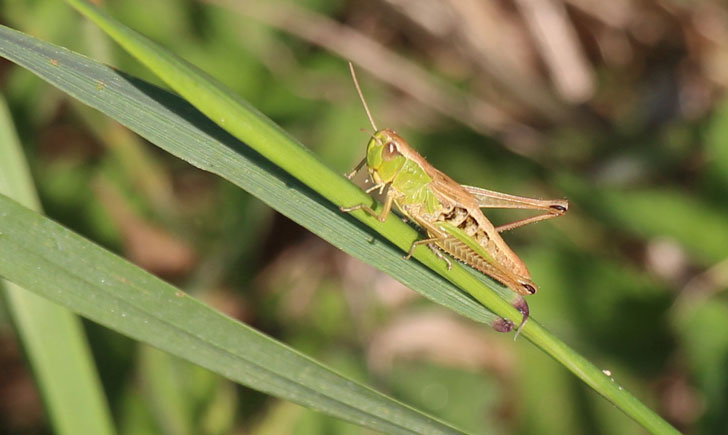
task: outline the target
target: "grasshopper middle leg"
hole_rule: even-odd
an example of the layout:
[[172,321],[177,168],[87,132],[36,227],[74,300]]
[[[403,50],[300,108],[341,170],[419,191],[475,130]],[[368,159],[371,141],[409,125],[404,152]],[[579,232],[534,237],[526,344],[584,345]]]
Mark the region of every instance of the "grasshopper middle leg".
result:
[[403,256],[405,260],[409,260],[412,256],[415,248],[420,245],[425,245],[439,258],[443,260],[446,263],[448,271],[452,269],[452,263],[449,258],[446,257],[436,245],[436,242],[441,241],[441,238],[429,238],[427,239],[417,240],[413,242],[408,251],[407,255]]

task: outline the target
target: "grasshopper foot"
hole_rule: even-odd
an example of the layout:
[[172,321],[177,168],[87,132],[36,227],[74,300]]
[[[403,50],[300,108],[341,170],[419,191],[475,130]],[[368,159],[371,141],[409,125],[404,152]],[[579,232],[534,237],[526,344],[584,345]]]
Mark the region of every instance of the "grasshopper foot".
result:
[[516,333],[514,337],[514,342],[528,319],[530,312],[528,305],[525,300],[522,296],[518,295],[510,304],[519,311],[522,315],[522,319],[517,329]]
[[428,239],[420,240],[413,242],[407,254],[404,258],[405,260],[409,260],[412,256],[415,248],[419,245],[426,244],[429,249],[439,258],[445,261],[448,270],[452,270],[452,264],[449,258],[443,255],[443,253],[437,247],[433,242],[440,239],[431,238],[433,239]]
[[443,260],[446,264],[449,272],[452,268],[452,264],[450,260],[442,254],[442,253],[434,244],[430,243],[426,245],[428,246],[428,248],[439,258]]

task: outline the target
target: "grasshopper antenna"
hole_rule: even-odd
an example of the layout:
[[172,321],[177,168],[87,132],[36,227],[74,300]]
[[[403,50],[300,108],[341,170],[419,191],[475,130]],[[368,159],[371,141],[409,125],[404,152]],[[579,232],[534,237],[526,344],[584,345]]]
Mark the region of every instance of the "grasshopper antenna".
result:
[[349,62],[349,67],[353,81],[361,101],[363,105],[370,123],[376,133],[378,130],[374,122],[369,109],[359,85],[352,62]]

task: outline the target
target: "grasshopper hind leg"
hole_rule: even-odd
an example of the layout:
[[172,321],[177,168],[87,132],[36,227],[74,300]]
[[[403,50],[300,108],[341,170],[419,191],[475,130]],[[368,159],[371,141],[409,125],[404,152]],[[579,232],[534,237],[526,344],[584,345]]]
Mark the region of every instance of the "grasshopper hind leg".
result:
[[[414,249],[418,246],[424,244],[439,258],[443,260],[447,265],[449,271],[452,267],[452,262],[436,245],[437,242],[442,242],[445,238],[428,238],[414,241],[404,258],[406,260],[410,259],[413,254]],[[526,322],[529,316],[529,308],[524,298],[520,294],[513,292],[514,296],[510,303],[515,308],[522,314],[522,319],[515,334],[514,341],[520,332],[520,330]],[[506,333],[512,331],[514,326],[513,322],[507,319],[501,317],[498,317],[491,323],[491,327],[498,332]]]

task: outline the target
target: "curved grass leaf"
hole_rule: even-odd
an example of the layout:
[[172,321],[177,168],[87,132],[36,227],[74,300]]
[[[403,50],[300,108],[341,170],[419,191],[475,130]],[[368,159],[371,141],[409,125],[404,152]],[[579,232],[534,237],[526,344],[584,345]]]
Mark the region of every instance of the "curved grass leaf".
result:
[[163,149],[199,168],[219,175],[249,192],[270,206],[334,245],[367,263],[374,265],[430,299],[474,320],[489,324],[497,317],[452,285],[415,261],[402,261],[402,251],[379,239],[373,239],[372,233],[350,219],[342,219],[342,214],[327,201],[275,166],[215,125],[179,97],[62,48],[42,42],[0,25],[0,55],[28,69],[70,95],[115,119]]
[[44,217],[0,194],[0,275],[105,326],[189,360],[238,382],[256,389],[327,413],[361,425],[389,433],[456,433],[454,429],[327,369],[307,357],[244,325],[223,315],[148,273],[86,240]]
[[[220,171],[225,175],[256,194],[267,197],[267,202],[280,211],[299,216],[298,222],[329,236],[339,237],[342,244],[352,239],[365,240],[368,233],[350,222],[337,220],[330,226],[320,220],[319,213],[339,215],[339,213],[295,180],[275,168],[218,128],[179,98],[146,83],[129,78],[110,68],[68,51],[39,41],[15,31],[0,26],[0,54],[28,67],[78,99],[98,108],[199,167]],[[388,421],[402,420],[401,413],[414,413],[393,401],[383,399],[374,407],[366,396],[374,393],[343,378],[337,378],[338,384],[330,379],[317,387],[321,391],[305,401],[298,398],[306,396],[295,388],[295,383],[286,386],[288,391],[272,391],[264,377],[251,380],[229,368],[216,372],[250,386],[372,428],[398,432],[397,428],[377,421],[372,422],[358,414],[383,414]],[[416,263],[399,261],[411,269],[404,275],[411,276],[414,286],[431,285],[430,292],[462,313],[482,322],[489,322],[494,316],[445,282],[428,281],[422,278],[429,271]],[[206,361],[217,357],[196,353],[189,356],[186,347],[199,348],[202,344],[159,343],[154,341],[161,333],[157,325],[164,320],[153,323],[142,321],[144,326],[133,336],[205,367],[215,369]],[[367,256],[401,260],[401,253],[390,246],[362,241]],[[294,372],[288,366],[277,375],[286,377],[295,372],[308,372],[310,377],[317,377],[321,367],[308,360]],[[270,352],[274,361],[301,361],[301,356],[278,344],[282,349]],[[104,317],[92,317],[77,303],[59,301],[73,310],[130,336],[128,331],[104,322]],[[331,394],[345,402],[355,403],[351,408],[333,409],[318,396]],[[12,279],[9,273],[22,271],[3,257],[0,261],[0,275]],[[419,416],[420,422],[417,430],[438,431],[438,425],[427,418]],[[8,229],[6,217],[1,217],[0,225],[0,243],[6,235],[24,232]],[[18,282],[40,278],[43,274],[28,270],[28,277],[13,279]],[[201,314],[195,311],[173,314],[178,318],[198,318]],[[27,287],[37,292],[49,291],[47,287]],[[40,283],[52,287],[54,281],[40,279]],[[125,296],[125,288],[116,293],[119,298]],[[81,270],[79,265],[72,265],[67,270]],[[240,336],[240,331],[234,330],[229,335]],[[265,362],[268,368],[275,368],[276,364]],[[238,350],[245,353],[245,346],[239,346]],[[356,405],[367,410],[358,412]],[[360,390],[367,392],[362,399]],[[0,214],[6,211],[0,205]],[[338,395],[328,392],[339,390]],[[86,254],[77,254],[82,259]]]
[[[350,205],[369,201],[362,191],[329,169],[305,148],[243,100],[235,97],[225,88],[191,65],[82,0],[65,0],[96,24],[176,91],[212,120],[283,169],[336,205]],[[523,335],[566,367],[601,394],[650,430],[661,433],[674,433],[675,429],[590,363],[532,320],[522,330]],[[471,295],[496,314],[506,318],[517,319],[518,315],[512,307],[492,291],[494,287],[486,285],[462,267],[457,267],[450,271],[428,250],[423,247],[415,251],[415,258]],[[418,236],[397,218],[391,218],[382,224],[364,213],[351,214],[405,251]]]
[[[202,111],[241,138],[257,151],[336,204],[350,204],[369,200],[366,195],[342,177],[328,169],[311,154],[259,113],[233,97],[198,71],[82,2],[70,2],[92,18],[175,89],[195,103]],[[414,289],[422,292],[441,303],[473,307],[450,291],[450,287],[430,273],[423,274],[427,285],[412,285],[407,282],[407,268],[418,267],[411,262],[401,262],[401,253],[379,239],[363,231],[361,226],[353,225],[350,217],[342,217],[333,205],[312,194],[306,198],[316,198],[315,202],[318,206],[311,210],[294,203],[286,215],[297,221],[305,220],[318,223],[312,226],[303,225],[339,247],[390,273]],[[625,412],[656,433],[675,433],[669,425],[600,371],[533,321],[523,328],[523,334]],[[414,257],[472,295],[498,314],[506,317],[517,318],[518,313],[477,278],[463,268],[456,267],[449,273],[442,263],[426,250],[417,250]],[[173,147],[176,155],[186,152],[185,159],[203,168],[220,174],[239,185],[246,181],[232,169],[240,164],[241,149],[236,153],[231,149],[213,153],[218,157],[208,161],[209,149],[199,148],[193,151],[186,147]],[[408,247],[418,234],[398,220],[390,219],[382,225],[364,216],[358,215],[361,220],[401,248]],[[258,164],[282,179],[287,178],[278,169],[263,160]],[[258,196],[269,204],[277,194],[264,191]],[[332,230],[335,226],[344,229],[349,237],[358,233],[361,238],[347,238]],[[307,190],[304,186],[294,181],[294,189]],[[233,164],[219,157],[237,158]],[[43,76],[52,81],[56,72]],[[432,292],[433,285],[444,292]],[[14,58],[21,59],[20,53],[12,53]],[[308,215],[314,209],[318,214]],[[71,93],[79,91],[73,86]],[[481,317],[487,312],[479,311]],[[108,86],[102,82],[100,88]],[[245,188],[256,194],[253,189]]]

